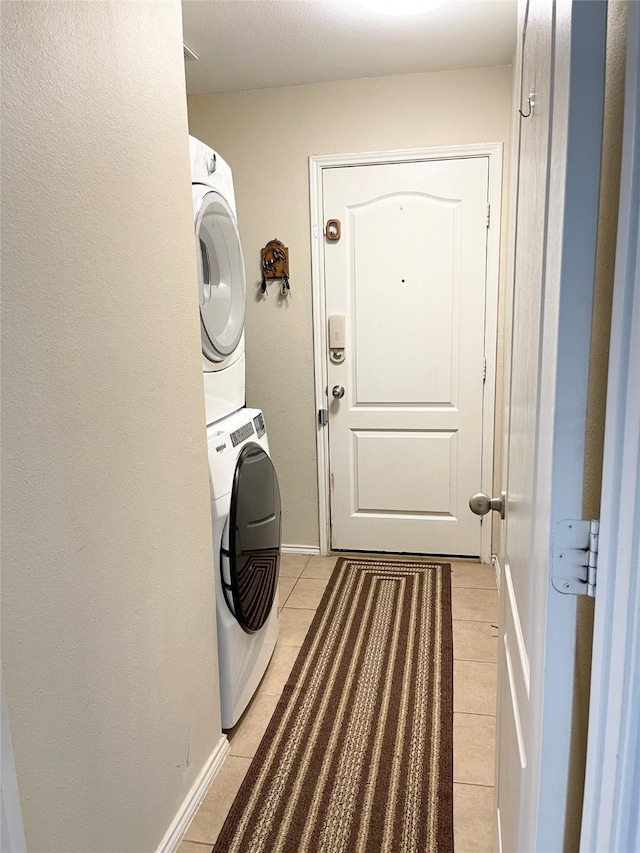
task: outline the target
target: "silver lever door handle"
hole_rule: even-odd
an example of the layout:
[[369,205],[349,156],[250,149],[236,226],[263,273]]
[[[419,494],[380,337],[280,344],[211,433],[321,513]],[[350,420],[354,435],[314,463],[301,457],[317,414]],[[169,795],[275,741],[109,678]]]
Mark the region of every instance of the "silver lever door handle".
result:
[[506,493],[502,492],[499,498],[491,498],[483,493],[479,493],[471,497],[469,501],[469,506],[472,512],[477,515],[484,516],[492,510],[498,512],[503,520],[505,516],[506,497]]
[[335,385],[332,389],[332,396],[337,399],[341,399],[345,394],[345,390],[343,386],[339,385]]

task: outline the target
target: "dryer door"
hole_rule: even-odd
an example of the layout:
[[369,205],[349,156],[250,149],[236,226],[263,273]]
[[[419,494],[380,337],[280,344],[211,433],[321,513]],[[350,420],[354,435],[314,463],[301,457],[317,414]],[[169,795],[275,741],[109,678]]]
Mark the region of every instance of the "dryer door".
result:
[[246,300],[246,286],[243,256],[236,219],[223,196],[203,185],[193,185],[193,189],[202,343],[203,353],[210,362],[219,362],[233,353],[239,343],[244,327]]
[[258,631],[268,619],[277,590],[281,541],[281,503],[277,476],[269,455],[257,443],[248,443],[242,448],[237,461],[232,492],[227,535],[222,538],[228,542],[228,550],[222,550],[222,585],[228,605],[243,629],[249,634]]

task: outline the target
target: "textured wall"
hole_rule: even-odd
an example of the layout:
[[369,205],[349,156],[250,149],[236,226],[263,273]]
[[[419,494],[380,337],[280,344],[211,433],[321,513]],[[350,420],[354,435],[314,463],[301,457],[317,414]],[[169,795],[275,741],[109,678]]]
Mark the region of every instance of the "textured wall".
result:
[[184,797],[220,739],[209,503],[179,2],[2,3],[3,80],[2,197],[3,377],[2,666],[29,851],[67,853],[155,850]]
[[[247,402],[265,409],[271,447],[283,492],[284,541],[289,544],[315,545],[319,542],[315,434],[316,416],[313,373],[308,161],[311,155],[498,141],[509,142],[512,70],[507,67],[377,78],[189,97],[189,132],[218,150],[233,168],[240,230],[245,254],[249,294],[247,317]],[[267,300],[258,292],[260,248],[275,236],[290,248],[292,299],[283,303],[272,284]]]

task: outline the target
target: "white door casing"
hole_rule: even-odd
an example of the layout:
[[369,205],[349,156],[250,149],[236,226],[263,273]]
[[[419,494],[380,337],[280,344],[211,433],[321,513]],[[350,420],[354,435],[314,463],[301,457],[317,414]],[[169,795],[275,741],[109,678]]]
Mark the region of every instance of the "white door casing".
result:
[[624,131],[608,383],[593,656],[585,790],[580,850],[584,852],[640,850],[640,824],[637,817],[640,798],[640,594],[640,384],[638,377],[640,362],[640,4],[634,3],[629,7]]
[[5,853],[25,853],[26,846],[22,814],[13,753],[8,715],[3,685],[0,674],[0,777],[0,852]]
[[[331,482],[333,548],[489,556],[490,532],[468,511],[468,490],[477,491],[491,478],[498,241],[499,227],[487,228],[487,198],[492,200],[492,221],[499,223],[501,145],[491,145],[330,158],[311,158],[314,233],[314,317],[316,374],[319,408],[327,407],[327,385],[330,432]],[[346,316],[345,359],[337,364],[327,360],[327,319],[333,315]],[[323,512],[322,480],[328,478],[326,430],[318,428],[321,493],[321,532],[328,527]],[[342,221],[342,237],[337,243],[325,242],[320,225],[331,217]],[[345,387],[345,397],[334,401],[329,390],[336,384]],[[485,354],[487,382],[483,383]]]
[[528,94],[533,93],[533,114],[520,120],[513,272],[513,294],[507,313],[505,344],[512,356],[505,372],[506,427],[503,457],[503,480],[507,496],[507,511],[500,538],[501,609],[498,672],[498,714],[496,804],[496,848],[505,851],[563,850],[570,750],[576,622],[576,597],[557,592],[550,583],[553,530],[560,520],[581,518],[591,323],[599,192],[606,24],[606,3],[533,0],[521,9],[521,41],[518,61],[523,73],[519,107],[528,114]]

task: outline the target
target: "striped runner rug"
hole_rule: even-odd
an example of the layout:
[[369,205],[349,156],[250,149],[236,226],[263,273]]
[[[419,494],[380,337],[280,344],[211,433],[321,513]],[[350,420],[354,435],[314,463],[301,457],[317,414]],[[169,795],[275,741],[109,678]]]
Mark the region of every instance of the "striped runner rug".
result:
[[401,853],[453,852],[453,672],[450,565],[427,562],[356,559],[339,560],[271,721],[215,845],[214,853],[329,853],[397,851]]

